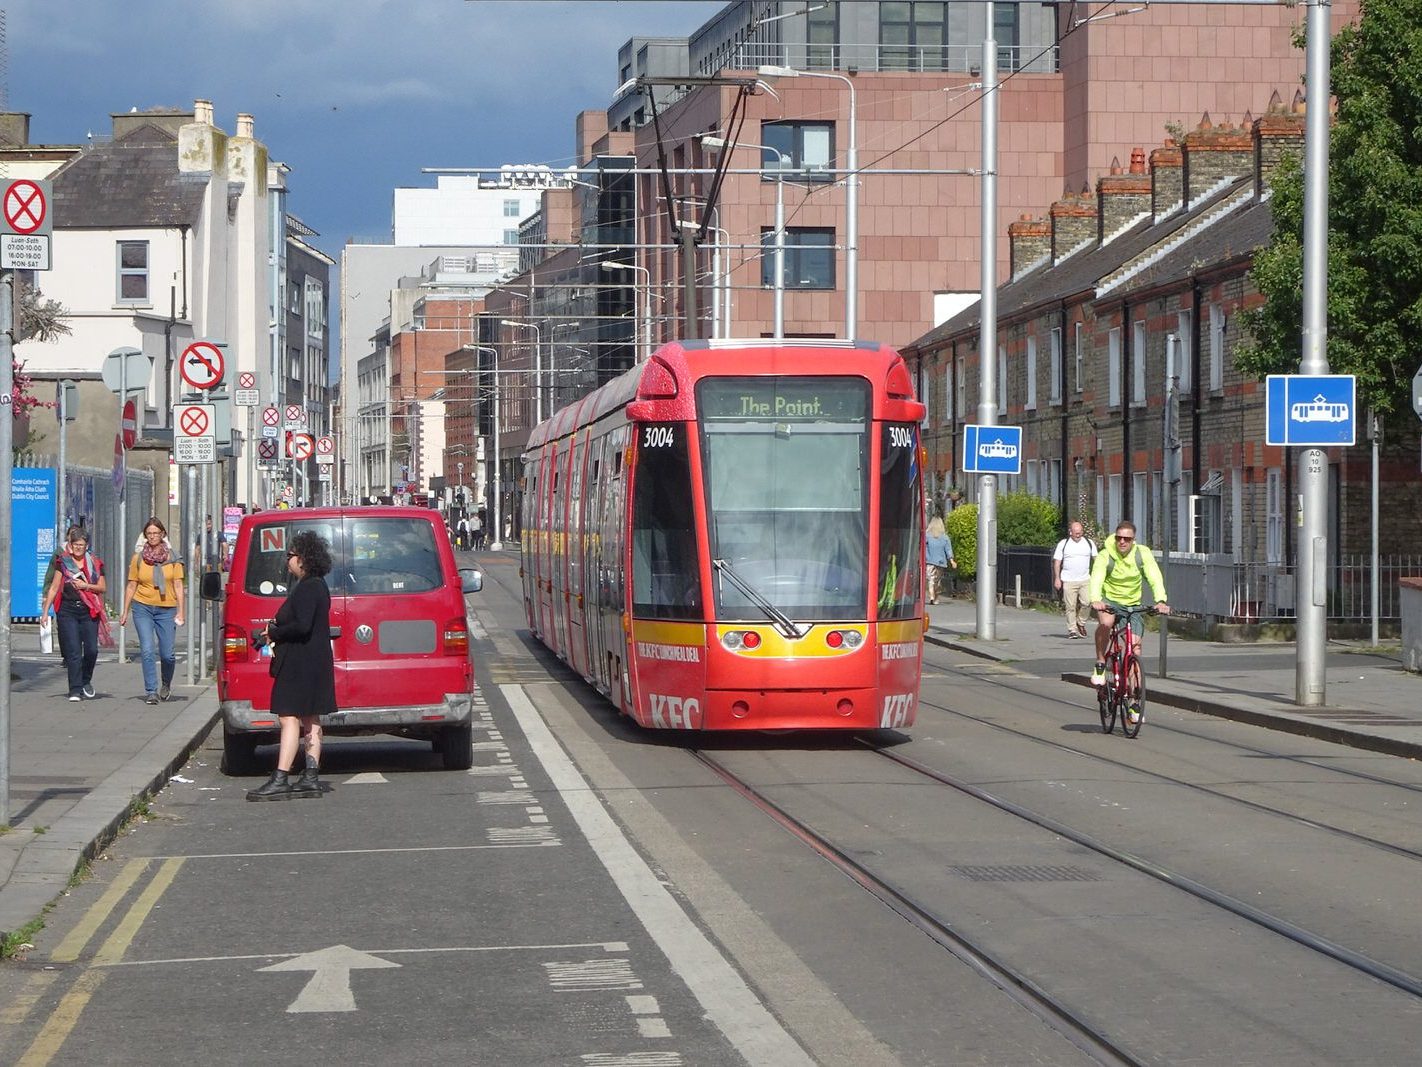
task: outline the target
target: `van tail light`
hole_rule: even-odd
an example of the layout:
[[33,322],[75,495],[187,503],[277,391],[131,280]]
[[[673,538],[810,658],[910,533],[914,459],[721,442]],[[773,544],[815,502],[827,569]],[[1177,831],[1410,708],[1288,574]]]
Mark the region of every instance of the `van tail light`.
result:
[[245,631],[239,626],[229,624],[223,627],[223,658],[225,663],[243,663],[249,659],[249,643]]
[[447,622],[443,632],[443,649],[445,655],[458,656],[467,656],[469,652],[469,633],[467,623],[464,617]]

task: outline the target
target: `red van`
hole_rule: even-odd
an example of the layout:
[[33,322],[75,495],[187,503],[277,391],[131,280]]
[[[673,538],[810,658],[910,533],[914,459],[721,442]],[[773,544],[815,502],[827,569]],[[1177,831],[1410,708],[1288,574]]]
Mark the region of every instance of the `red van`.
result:
[[252,641],[272,618],[289,590],[285,548],[295,533],[311,529],[330,544],[334,569],[325,577],[330,590],[337,712],[321,719],[326,737],[382,733],[431,741],[448,769],[468,769],[472,764],[472,719],[475,682],[464,594],[480,590],[483,580],[475,568],[458,569],[444,523],[434,509],[379,507],[273,510],[242,518],[224,591],[218,574],[204,575],[203,598],[223,600],[221,654],[217,677],[224,741],[223,772],[232,775],[256,774],[255,747],[278,741],[279,723],[270,710],[269,661]]

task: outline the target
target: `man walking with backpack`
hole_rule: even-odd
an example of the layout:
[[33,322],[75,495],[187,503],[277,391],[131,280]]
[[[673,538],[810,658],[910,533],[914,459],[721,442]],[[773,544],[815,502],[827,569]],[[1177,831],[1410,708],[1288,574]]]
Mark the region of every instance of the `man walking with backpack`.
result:
[[1094,541],[1085,537],[1082,523],[1073,520],[1069,526],[1069,536],[1058,543],[1053,554],[1053,570],[1054,588],[1062,593],[1067,625],[1067,637],[1073,639],[1085,639],[1091,612],[1091,602],[1089,594],[1091,567],[1098,551]]

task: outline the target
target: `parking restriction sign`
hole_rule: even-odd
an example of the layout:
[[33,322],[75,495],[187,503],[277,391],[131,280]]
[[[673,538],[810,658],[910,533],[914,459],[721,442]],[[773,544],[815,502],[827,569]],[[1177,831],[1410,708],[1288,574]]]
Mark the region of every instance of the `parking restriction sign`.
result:
[[174,457],[178,463],[212,463],[216,461],[215,410],[214,405],[194,404],[179,404],[174,407],[173,414],[174,438]]

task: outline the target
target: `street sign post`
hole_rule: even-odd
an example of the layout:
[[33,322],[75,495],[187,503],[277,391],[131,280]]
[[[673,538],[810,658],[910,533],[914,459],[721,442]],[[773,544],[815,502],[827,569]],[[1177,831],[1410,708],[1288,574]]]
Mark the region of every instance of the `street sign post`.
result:
[[1353,375],[1269,375],[1266,380],[1266,444],[1273,446],[1351,446],[1355,444],[1357,420],[1356,401],[1356,382]]
[[1019,474],[1021,470],[1021,450],[1022,428],[997,425],[967,425],[964,430],[963,471],[967,473],[994,474]]
[[22,178],[5,183],[0,198],[0,269],[49,270],[52,227],[51,185],[50,181]]
[[108,389],[124,398],[124,392],[137,392],[146,389],[151,373],[151,363],[147,355],[133,347],[121,347],[111,351],[105,359],[101,372],[102,380]]

